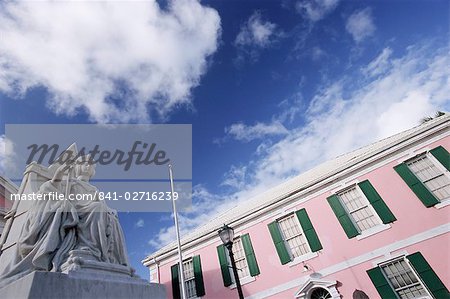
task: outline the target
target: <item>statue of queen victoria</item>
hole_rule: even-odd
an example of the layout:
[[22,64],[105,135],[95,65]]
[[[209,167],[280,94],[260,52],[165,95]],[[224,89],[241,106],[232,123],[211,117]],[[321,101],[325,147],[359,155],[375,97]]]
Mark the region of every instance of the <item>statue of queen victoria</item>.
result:
[[12,257],[7,265],[0,274],[0,281],[11,281],[34,271],[62,272],[75,269],[83,264],[89,264],[91,268],[111,268],[131,276],[133,272],[129,265],[123,234],[116,211],[109,208],[104,201],[99,200],[96,196],[98,189],[89,183],[90,178],[95,174],[95,165],[87,155],[74,160],[56,166],[53,177],[40,185],[37,193],[42,195],[42,200],[37,200],[32,203],[28,211]]

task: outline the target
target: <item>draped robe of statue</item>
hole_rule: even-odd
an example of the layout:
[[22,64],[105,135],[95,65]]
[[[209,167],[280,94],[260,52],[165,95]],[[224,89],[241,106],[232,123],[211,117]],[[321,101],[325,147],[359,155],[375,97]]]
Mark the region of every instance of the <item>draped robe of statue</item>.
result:
[[[50,200],[50,195],[47,199],[35,201],[28,213],[27,218],[17,242],[17,250],[13,259],[0,276],[0,282],[7,282],[23,276],[33,271],[49,271],[56,272],[61,271],[61,266],[67,259],[70,251],[76,249],[86,251],[98,261],[102,262],[129,266],[123,233],[118,220],[117,213],[113,210],[107,207],[106,203],[97,199],[80,201],[74,200]],[[98,189],[86,181],[73,178],[70,182],[70,194],[96,194]],[[57,194],[65,194],[67,182],[56,183],[50,180],[41,185],[38,193],[44,195]]]

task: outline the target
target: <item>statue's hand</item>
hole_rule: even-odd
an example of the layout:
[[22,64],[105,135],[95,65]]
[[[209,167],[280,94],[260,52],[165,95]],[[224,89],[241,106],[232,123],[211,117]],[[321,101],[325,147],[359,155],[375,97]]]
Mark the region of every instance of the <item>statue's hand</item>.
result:
[[52,180],[53,182],[57,182],[61,181],[62,177],[63,177],[65,172],[69,169],[73,167],[75,163],[75,160],[72,160],[68,159],[65,163],[60,166],[59,166],[54,175]]

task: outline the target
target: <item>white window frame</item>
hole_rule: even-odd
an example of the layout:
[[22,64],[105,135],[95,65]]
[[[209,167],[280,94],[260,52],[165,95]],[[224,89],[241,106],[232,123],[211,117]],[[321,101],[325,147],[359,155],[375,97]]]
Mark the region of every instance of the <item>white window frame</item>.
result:
[[149,267],[149,279],[150,283],[160,283],[159,274],[159,267],[156,263],[150,266]]
[[[234,238],[233,242],[233,246],[232,248],[238,273],[243,270],[241,270],[237,267],[238,261],[244,261],[247,266],[248,271],[248,275],[244,276],[239,276],[239,280],[244,280],[248,278],[246,277],[251,277],[249,269],[248,263],[242,241],[241,236],[239,236]],[[233,270],[231,266],[231,261],[228,250],[226,250],[227,255],[226,253],[229,269],[230,275],[232,280],[232,284],[235,284],[235,280]],[[243,258],[237,259],[236,258],[235,247],[236,249],[236,241],[239,240],[243,253]]]
[[423,155],[431,161],[437,169],[441,171],[445,177],[447,177],[450,181],[450,172],[429,152],[431,151],[425,151],[427,152],[422,152],[417,154],[412,157],[408,157],[407,159],[403,161],[411,172],[412,172],[421,183],[426,187],[428,191],[432,193],[439,202],[439,203],[434,206],[439,209],[448,205],[450,205],[450,196],[442,200],[439,199],[412,170],[407,164],[410,161],[417,159],[421,156]]
[[[344,209],[355,227],[358,230],[359,234],[357,237],[358,240],[369,236],[384,230],[390,228],[390,225],[383,224],[381,219],[357,183],[356,183],[339,190],[335,193]],[[360,229],[351,213],[341,197],[341,194],[350,190],[355,188],[359,195],[364,200],[367,205],[358,209],[359,210],[368,207],[374,216],[377,220],[378,224],[375,225],[370,228],[362,230]],[[352,211],[354,212],[358,210]]]
[[433,297],[430,293],[428,289],[419,276],[414,268],[406,257],[406,256],[402,255],[381,263],[377,265],[381,270],[383,275],[391,288],[398,298],[401,298],[399,294],[398,295],[398,291],[407,287],[411,287],[412,285],[395,289],[390,280],[388,276],[383,268],[383,266],[396,262],[400,260],[404,260],[415,277],[420,285],[426,293],[427,294],[420,297],[416,297],[415,299],[432,299]]
[[[195,283],[195,277],[194,270],[193,259],[191,256],[183,261],[183,269],[180,270],[183,271],[184,271],[185,263],[186,264],[190,262],[192,265],[192,267],[193,277],[189,279],[186,279],[186,275],[183,275],[184,279],[184,284],[186,292],[186,298],[191,299],[195,299],[200,297],[197,296],[197,292]],[[193,287],[195,295],[191,296],[188,295],[188,288],[187,283],[191,281],[193,281],[194,283]],[[180,281],[180,293],[182,289],[181,286],[181,279]],[[185,274],[184,272],[182,273]]]
[[[312,252],[308,241],[304,233],[303,229],[297,216],[295,212],[291,212],[276,219],[277,224],[284,242],[284,244],[291,258],[290,266],[292,266],[296,265],[301,262],[309,259],[314,257],[318,255],[317,252]],[[292,250],[285,237],[285,235],[279,222],[285,219],[289,217],[293,217],[294,221],[298,226],[300,230],[301,234],[294,237],[301,236],[302,234],[306,242],[306,246],[308,250],[308,252],[304,254],[294,257],[292,253]]]
[[[240,283],[242,285],[252,282],[256,280],[256,278],[251,276],[249,267],[247,259],[243,245],[241,237],[241,235],[237,235],[239,236],[235,236],[233,243],[233,249],[235,248],[234,245],[236,240],[240,240],[243,252],[244,252],[244,259],[246,264],[248,268],[248,274],[247,276],[239,277]],[[226,249],[226,256],[230,275],[232,284],[227,287],[230,289],[234,289],[236,288],[236,284],[233,270],[231,266],[231,262],[228,249],[227,251]],[[233,253],[235,258],[236,264],[237,264],[236,256],[234,252]],[[239,275],[239,269],[237,269]]]

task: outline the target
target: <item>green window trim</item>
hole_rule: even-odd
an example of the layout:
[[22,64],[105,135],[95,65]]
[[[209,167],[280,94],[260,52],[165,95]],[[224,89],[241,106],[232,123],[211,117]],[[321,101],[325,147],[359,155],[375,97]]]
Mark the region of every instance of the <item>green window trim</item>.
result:
[[179,265],[178,263],[176,264],[171,266],[171,270],[172,286],[172,295],[174,299],[179,299],[181,298],[180,294],[181,294],[180,290],[179,273]]
[[365,180],[365,181],[358,183],[358,185],[368,200],[371,205],[382,221],[385,224],[393,222],[397,220],[396,218],[389,208],[378,193],[369,180]]
[[[240,237],[246,258],[246,261],[249,268],[249,272],[251,277],[259,275],[260,273],[259,267],[257,263],[256,258],[254,251],[249,234],[245,234]],[[231,276],[229,263],[228,256],[228,249],[223,245],[217,246],[217,250],[224,286],[227,287],[233,284],[232,278]]]
[[338,220],[344,231],[349,239],[353,238],[360,234],[357,228],[348,214],[346,210],[341,203],[339,197],[335,194],[327,198],[327,200]]
[[430,154],[434,156],[435,159],[439,161],[447,170],[448,171],[450,171],[450,155],[448,151],[443,147],[441,146],[439,146],[435,148],[431,150],[430,149]]
[[[432,295],[436,299],[449,299],[450,295],[449,291],[419,251],[410,255],[406,256],[406,258],[422,283]],[[366,271],[368,275],[380,296],[383,299],[399,298],[391,286],[382,269],[378,266]]]
[[[365,180],[357,184],[367,199],[369,203],[381,220],[383,224],[391,223],[397,220],[396,218],[369,180]],[[334,194],[327,198],[327,200],[343,229],[349,239],[353,238],[361,233],[353,221],[350,215],[342,203],[338,195]]]
[[397,299],[398,297],[386,278],[383,273],[382,269],[380,267],[376,267],[366,271],[369,277],[376,289],[382,299]]
[[[436,197],[420,180],[409,168],[405,162],[404,162],[394,167],[395,170],[403,180],[419,199],[427,207],[431,207],[441,202]],[[450,155],[448,151],[442,146],[437,147],[432,149],[428,152],[448,171],[450,171]]]
[[223,244],[218,246],[217,247],[217,251],[219,259],[220,267],[222,275],[223,282],[225,287],[232,285],[232,281],[229,269],[228,261],[227,256],[227,249]]
[[414,174],[409,168],[406,163],[402,163],[394,167],[395,170],[398,174],[419,199],[426,207],[431,207],[439,203],[439,201],[428,189]]
[[406,257],[422,281],[435,298],[440,299],[446,299],[450,298],[450,295],[448,290],[440,279],[428,263],[420,252],[416,252]]
[[[202,272],[200,256],[197,255],[192,257],[192,260],[194,273],[196,292],[197,297],[205,296],[205,290]],[[179,270],[180,268],[178,263],[171,266],[172,290],[172,294],[174,299],[180,299],[181,297]]]
[[291,261],[291,257],[287,249],[284,241],[281,234],[277,221],[274,221],[268,224],[268,226],[269,230],[278,255],[281,263],[283,265],[288,263]]
[[315,252],[320,250],[323,249],[322,245],[315,230],[305,209],[304,208],[302,209],[297,211],[296,214],[306,238],[312,252]]
[[260,274],[260,271],[256,258],[251,241],[249,234],[241,235],[241,239],[243,247],[246,257],[247,264],[249,268],[249,272],[252,277],[256,276]]
[[192,261],[193,259],[193,266],[195,282],[196,292],[197,297],[200,297],[205,295],[205,289],[203,277],[202,272],[200,256],[196,255],[197,256],[193,256]]

